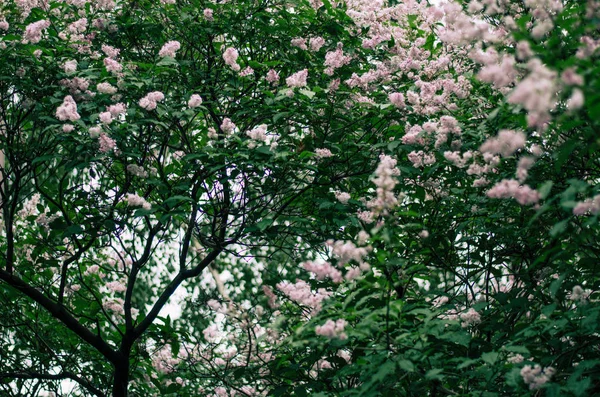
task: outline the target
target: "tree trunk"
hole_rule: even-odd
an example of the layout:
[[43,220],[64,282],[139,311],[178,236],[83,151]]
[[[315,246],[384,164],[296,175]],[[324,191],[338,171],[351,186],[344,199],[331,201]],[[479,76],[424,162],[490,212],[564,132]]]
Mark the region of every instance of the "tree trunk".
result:
[[112,395],[114,397],[127,397],[128,393],[129,373],[129,357],[123,357],[122,361],[114,365],[115,368],[114,373]]

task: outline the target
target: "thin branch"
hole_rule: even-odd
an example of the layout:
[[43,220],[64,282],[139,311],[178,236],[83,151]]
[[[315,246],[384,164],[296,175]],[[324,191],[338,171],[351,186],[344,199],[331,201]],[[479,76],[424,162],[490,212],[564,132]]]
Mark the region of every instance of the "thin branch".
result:
[[42,306],[54,317],[63,323],[69,329],[86,342],[95,348],[100,353],[110,361],[114,363],[118,361],[120,357],[102,338],[94,334],[88,329],[79,323],[79,321],[68,312],[63,305],[58,304],[47,297],[37,289],[31,286],[18,277],[4,270],[0,269],[0,280],[4,281],[9,285],[18,290]]
[[28,372],[20,373],[22,372],[9,372],[7,373],[0,373],[0,382],[4,379],[29,379],[52,380],[61,380],[70,379],[76,382],[94,395],[100,397],[107,397],[104,393],[94,386],[87,380],[70,372],[64,372],[55,375],[51,374],[47,374]]

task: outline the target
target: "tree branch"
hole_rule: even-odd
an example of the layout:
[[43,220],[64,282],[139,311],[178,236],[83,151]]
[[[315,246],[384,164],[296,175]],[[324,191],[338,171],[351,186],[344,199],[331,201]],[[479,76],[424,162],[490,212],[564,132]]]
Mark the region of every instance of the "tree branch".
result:
[[78,376],[70,372],[64,372],[55,375],[49,374],[36,373],[28,372],[23,373],[15,372],[13,373],[10,372],[6,373],[0,373],[0,382],[4,379],[29,379],[52,380],[61,380],[70,379],[76,382],[94,395],[100,397],[106,397],[106,395],[84,378]]
[[54,302],[37,289],[31,286],[17,276],[11,274],[4,270],[0,269],[0,280],[4,281],[9,285],[18,290],[42,306],[54,317],[63,323],[67,328],[73,332],[83,340],[92,346],[112,363],[117,362],[120,357],[102,338],[94,334],[88,329],[81,325],[77,319],[67,312],[64,306]]

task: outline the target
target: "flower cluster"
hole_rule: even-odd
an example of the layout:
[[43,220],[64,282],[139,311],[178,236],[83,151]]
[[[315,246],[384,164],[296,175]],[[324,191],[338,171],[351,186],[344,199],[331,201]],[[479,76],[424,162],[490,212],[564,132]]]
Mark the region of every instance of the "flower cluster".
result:
[[163,101],[165,97],[163,93],[158,91],[154,91],[156,92],[151,92],[141,99],[140,99],[139,103],[140,107],[141,107],[147,110],[152,110],[156,109],[157,106],[157,102],[159,102]]
[[470,309],[466,312],[462,313],[459,315],[461,322],[462,320],[461,326],[464,328],[470,327],[468,326],[479,324],[481,321],[481,317],[479,313],[472,308],[468,308]]
[[298,88],[305,87],[307,84],[308,73],[308,69],[304,69],[300,71],[293,74],[286,79],[286,83],[288,87],[293,88]]
[[520,374],[524,382],[529,386],[530,390],[534,390],[539,388],[545,384],[550,381],[555,372],[555,369],[551,367],[547,367],[542,369],[540,365],[536,364],[533,368],[529,365],[526,365],[521,369]]
[[159,52],[159,56],[162,57],[170,57],[174,58],[176,54],[176,52],[180,49],[181,45],[178,41],[170,41],[166,43],[165,43]]
[[226,64],[233,70],[237,72],[241,69],[240,65],[237,62],[239,55],[238,51],[234,48],[230,47],[225,50],[223,54],[223,58]]
[[324,280],[327,276],[335,283],[341,283],[343,280],[342,273],[328,262],[321,262],[307,261],[302,264],[302,266],[304,269],[314,274],[317,280]]
[[510,156],[518,150],[525,147],[526,139],[525,134],[519,131],[501,130],[496,137],[490,138],[483,143],[479,149],[481,152],[486,153],[499,154],[504,157]]
[[98,138],[99,147],[99,151],[103,153],[107,153],[116,149],[116,142],[110,137],[104,133],[100,133],[99,137]]
[[64,99],[62,104],[57,108],[56,112],[56,116],[58,120],[65,121],[67,120],[72,121],[76,121],[80,119],[80,116],[77,111],[77,105],[72,96],[68,95]]
[[38,43],[41,39],[43,31],[50,26],[50,21],[46,20],[42,20],[35,22],[28,25],[23,36],[23,41],[31,43]]
[[308,307],[311,308],[313,313],[318,313],[321,309],[321,302],[332,294],[332,293],[320,287],[316,292],[312,290],[309,284],[302,280],[297,280],[296,283],[292,283],[285,281],[279,283],[275,286],[291,300]]
[[229,135],[233,133],[237,127],[231,120],[230,118],[224,118],[221,125],[220,126],[221,132],[222,130],[224,134]]
[[376,189],[377,197],[367,203],[368,208],[370,209],[374,216],[381,214],[386,215],[390,209],[394,208],[398,204],[398,200],[394,193],[394,189],[397,183],[395,176],[399,176],[399,170],[396,168],[397,160],[387,155],[381,155],[379,164],[375,172],[375,177],[372,182],[376,185]]
[[335,321],[329,320],[321,326],[316,326],[315,330],[315,334],[325,336],[329,338],[337,338],[341,340],[347,339],[347,335],[344,331],[345,327],[346,327],[347,323],[344,319],[339,319]]
[[194,108],[198,107],[202,104],[202,100],[201,96],[197,94],[192,94],[188,102],[188,107],[190,108]]
[[528,205],[535,204],[540,200],[540,196],[538,192],[527,185],[521,185],[517,180],[511,179],[510,180],[504,179],[495,185],[487,192],[487,196],[491,198],[515,198],[520,205]]
[[151,209],[151,205],[150,203],[146,201],[146,199],[136,194],[127,194],[126,198],[125,199],[127,203],[128,206],[135,207],[142,207],[142,208],[147,210]]

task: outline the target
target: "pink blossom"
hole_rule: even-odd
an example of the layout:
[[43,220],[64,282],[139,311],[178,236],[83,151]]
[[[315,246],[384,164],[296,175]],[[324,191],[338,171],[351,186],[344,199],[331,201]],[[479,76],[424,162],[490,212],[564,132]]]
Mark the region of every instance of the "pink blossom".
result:
[[113,120],[112,115],[111,113],[107,111],[108,112],[103,112],[99,114],[99,119],[101,123],[106,124],[111,124]]
[[127,205],[133,207],[141,207],[148,210],[152,208],[150,203],[146,201],[146,199],[136,194],[127,194],[126,198],[124,199],[127,201]]
[[402,138],[402,143],[406,145],[419,144],[424,144],[424,140],[422,135],[423,129],[421,126],[417,125],[411,126],[407,124],[405,129],[406,133]]
[[567,295],[567,299],[568,299],[575,302],[586,302],[591,294],[591,290],[588,289],[584,290],[580,285],[577,285],[573,287],[572,292]]
[[592,199],[588,199],[582,202],[577,203],[577,204],[573,209],[573,215],[579,216],[587,214],[591,214],[595,215],[600,213],[600,195],[595,195]]
[[517,75],[517,72],[515,68],[515,59],[511,56],[508,55],[503,57],[500,64],[492,63],[486,65],[481,69],[477,75],[477,78],[483,82],[492,83],[495,88],[499,89],[507,86],[513,83]]
[[286,79],[286,83],[288,87],[293,88],[298,87],[296,88],[305,87],[307,84],[308,71],[309,70],[305,69],[293,74]]
[[527,179],[528,175],[528,170],[534,165],[535,161],[536,160],[532,157],[522,157],[519,161],[517,166],[516,177],[519,182],[522,183]]
[[99,266],[97,265],[92,265],[88,267],[84,273],[84,275],[97,274],[99,271]]
[[117,314],[123,315],[124,313],[124,303],[123,299],[117,298],[112,298],[103,302],[103,307],[105,310],[114,312]]
[[579,39],[582,45],[578,50],[575,56],[580,59],[584,59],[588,58],[593,55],[600,46],[600,40],[595,40],[589,36],[584,36]]
[[295,284],[285,281],[277,284],[277,288],[285,294],[290,299],[296,302],[312,309],[314,314],[321,310],[321,302],[332,294],[321,287],[316,292],[311,289],[309,284],[302,280],[298,280]]
[[370,250],[370,247],[357,247],[353,242],[349,241],[341,241],[343,240],[334,241],[330,240],[326,242],[332,249],[332,254],[338,258],[338,266],[342,266],[352,261],[361,264],[363,263],[365,258],[368,254]]
[[481,317],[479,313],[472,308],[470,308],[467,312],[463,313],[460,314],[460,318],[462,322],[461,327],[466,328],[472,325],[479,324],[481,321]]
[[361,273],[361,272],[360,268],[356,267],[350,267],[350,268],[346,273],[345,278],[347,281],[351,281],[359,277]]
[[325,60],[324,64],[327,68],[325,69],[325,73],[329,75],[333,75],[334,71],[339,68],[347,64],[351,61],[351,57],[344,55],[342,48],[339,46],[335,51],[327,52],[325,56]]
[[534,54],[528,41],[524,40],[518,42],[516,47],[517,51],[517,55],[518,59],[522,60],[526,60],[532,57]]
[[277,298],[275,294],[273,292],[269,286],[263,285],[262,287],[263,291],[268,299],[268,305],[273,309],[279,308],[279,304],[276,302]]
[[526,137],[524,133],[519,131],[505,130],[501,130],[497,137],[486,140],[479,149],[482,152],[486,153],[499,154],[505,157],[511,156],[515,152],[525,146],[526,141]]
[[139,103],[140,107],[141,107],[147,110],[152,110],[156,109],[157,105],[157,102],[161,102],[164,98],[164,94],[162,92],[156,91],[155,92],[151,92],[141,99],[140,99]]
[[72,121],[80,120],[80,116],[77,111],[77,105],[71,95],[64,97],[63,104],[59,106],[56,112],[56,116],[59,120],[63,121],[67,120]]
[[127,288],[122,282],[118,281],[114,281],[107,283],[106,286],[108,289],[114,292],[122,292],[126,291]]
[[71,124],[64,124],[62,128],[63,132],[68,133],[72,132],[73,131],[75,127]]
[[320,0],[309,0],[309,3],[313,9],[317,10],[325,4]]
[[202,104],[202,100],[201,96],[197,94],[193,94],[190,98],[188,102],[188,107],[190,108],[194,108],[198,107]]
[[125,113],[127,108],[125,104],[123,103],[116,103],[118,104],[111,105],[107,107],[107,111],[114,117],[118,117],[120,115]]
[[213,10],[209,8],[205,8],[203,11],[204,18],[209,21],[213,21]]
[[345,192],[343,192],[335,191],[334,194],[336,198],[340,203],[345,204],[350,200],[351,196],[349,193]]
[[508,96],[507,101],[512,104],[521,104],[528,112],[527,120],[530,127],[540,127],[550,120],[549,112],[554,109],[556,102],[555,96],[557,91],[556,78],[556,73],[547,68],[539,59],[534,58],[527,63],[527,67],[530,71],[529,75],[518,83],[514,90]]
[[535,25],[532,29],[531,32],[531,36],[536,39],[541,39],[545,34],[549,32],[554,28],[554,24],[550,18],[549,18],[542,20],[538,20]]
[[99,147],[99,151],[103,153],[107,153],[115,149],[116,145],[116,143],[114,140],[104,133],[100,133],[99,138],[98,136]]
[[335,283],[339,283],[343,281],[342,274],[339,270],[335,269],[329,262],[321,262],[307,261],[302,264],[303,268],[308,271],[315,274],[317,280],[324,280],[327,276]]
[[237,64],[237,60],[239,55],[238,51],[234,48],[232,47],[228,47],[223,54],[223,58],[226,64],[232,68],[233,70],[237,72],[241,69],[239,65]]
[[575,69],[573,68],[566,68],[561,75],[561,79],[565,84],[570,85],[578,85],[580,86],[584,84],[584,80],[582,76],[576,73]]
[[63,68],[65,72],[66,73],[72,73],[76,71],[77,70],[77,66],[78,64],[76,60],[69,60],[71,61],[67,61],[63,64]]
[[585,102],[583,92],[579,89],[577,88],[573,90],[572,96],[568,99],[567,104],[567,108],[570,110],[576,110],[582,108]]
[[295,38],[291,40],[291,45],[299,48],[303,50],[307,50],[308,48],[306,44],[306,39],[304,38]]
[[231,134],[235,131],[236,127],[236,125],[228,118],[224,118],[222,123],[220,127],[221,131],[222,131],[227,135]]
[[370,237],[369,233],[363,230],[362,230],[358,233],[357,238],[357,243],[360,245],[365,245],[368,240]]
[[26,28],[23,38],[25,42],[33,43],[37,43],[41,40],[42,32],[50,26],[50,22],[47,20],[42,20],[29,24]]
[[104,61],[103,61],[107,71],[110,72],[114,73],[118,73],[122,71],[123,67],[120,63],[111,58],[105,58]]
[[0,30],[5,30],[5,31],[9,29],[9,24],[6,20],[2,19],[4,20],[0,20]]
[[210,126],[207,130],[207,137],[210,139],[217,139],[218,137],[218,135],[215,128],[211,127]]
[[433,307],[438,308],[447,303],[448,303],[449,299],[447,296],[440,296],[436,298],[432,301],[432,303]]
[[333,93],[338,90],[340,83],[340,79],[338,78],[333,80],[332,80],[328,86],[328,89],[330,93]]
[[[170,345],[166,344],[152,355],[152,366],[158,371],[164,374],[170,373],[174,371],[175,367],[180,363],[181,359],[173,356],[172,349]],[[185,352],[185,348],[183,347],[183,352]],[[184,357],[186,355],[181,355]]]
[[117,88],[106,82],[101,83],[97,84],[96,88],[98,92],[108,94],[114,94],[117,92]]
[[106,56],[110,58],[115,59],[119,56],[120,50],[108,45],[104,44],[101,47],[102,52],[104,52]]
[[142,178],[146,178],[148,177],[148,173],[144,168],[144,167],[136,165],[137,164],[128,164],[126,168],[127,172],[135,176]]
[[321,37],[314,37],[309,39],[309,46],[312,51],[316,52],[320,50],[323,46],[325,44],[325,40]]
[[375,177],[372,182],[376,185],[376,198],[367,203],[367,207],[376,215],[382,214],[386,215],[388,211],[397,205],[398,201],[393,191],[397,183],[395,176],[399,175],[399,171],[396,167],[397,161],[391,157],[386,155],[380,155],[380,161],[375,173]]
[[247,132],[246,133],[247,136],[253,140],[264,142],[268,139],[266,133],[267,129],[267,125],[266,124],[262,124],[258,126]]
[[99,126],[96,126],[89,128],[89,132],[90,138],[98,138],[102,132],[102,128]]
[[389,101],[395,106],[399,108],[403,108],[406,106],[405,101],[404,95],[401,93],[390,93],[388,97]]
[[328,149],[324,148],[317,148],[315,151],[317,157],[320,158],[326,158],[331,157],[333,156],[332,152]]
[[519,204],[524,205],[535,204],[541,199],[538,192],[527,185],[520,185],[517,180],[508,180],[504,179],[487,192],[487,196],[491,198],[515,198]]
[[162,57],[175,57],[176,53],[180,48],[181,46],[179,42],[177,41],[170,41],[166,43],[165,43],[159,52],[159,56]]
[[249,66],[245,68],[239,73],[240,78],[241,77],[245,77],[250,76],[254,74],[254,70]]
[[334,322],[333,320],[329,320],[321,326],[316,326],[315,330],[315,334],[325,336],[329,338],[338,338],[341,340],[347,339],[347,335],[343,332],[347,323],[344,319],[339,319]]
[[357,217],[362,221],[368,224],[370,224],[374,222],[374,216],[373,212],[369,211],[360,211],[357,213]]
[[520,354],[515,354],[508,357],[507,360],[508,363],[516,364],[520,363],[524,361],[524,357]]
[[270,69],[267,74],[266,76],[266,80],[271,83],[275,83],[279,81],[280,77],[278,72],[272,69]]
[[430,165],[436,163],[435,155],[421,151],[413,151],[408,154],[408,159],[412,162],[414,167],[421,167],[424,165]]
[[551,367],[548,367],[542,370],[540,365],[536,364],[532,369],[531,365],[526,365],[521,369],[520,374],[522,377],[525,384],[529,386],[530,390],[534,390],[539,388],[548,382],[555,373],[555,369]]

